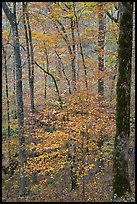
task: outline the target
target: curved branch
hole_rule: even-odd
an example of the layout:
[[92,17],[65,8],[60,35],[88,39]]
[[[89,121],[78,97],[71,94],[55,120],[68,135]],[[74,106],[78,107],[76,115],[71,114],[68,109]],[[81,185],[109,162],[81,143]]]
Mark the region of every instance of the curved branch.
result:
[[16,22],[15,23],[15,18],[13,14],[7,5],[6,2],[2,2],[2,7],[11,25],[14,26]]
[[55,77],[50,73],[46,71],[36,62],[34,63],[45,73],[51,77],[52,77],[53,80],[55,85],[58,96],[61,107],[62,109],[62,101],[60,96],[59,91]]
[[120,22],[118,20],[118,17],[117,19],[112,16],[108,11],[107,14],[110,19],[116,23]]
[[65,72],[63,63],[60,56],[59,55],[55,49],[55,52],[62,66],[62,71],[68,84],[69,88],[69,92],[71,95],[71,88],[69,79],[67,77]]

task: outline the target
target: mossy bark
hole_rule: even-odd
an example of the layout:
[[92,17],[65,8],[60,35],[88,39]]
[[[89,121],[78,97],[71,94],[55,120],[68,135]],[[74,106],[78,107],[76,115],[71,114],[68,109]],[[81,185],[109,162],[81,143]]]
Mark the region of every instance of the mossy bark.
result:
[[116,116],[116,133],[114,147],[113,171],[114,172],[113,185],[113,194],[114,194],[119,197],[123,195],[127,192],[131,192],[131,189],[129,181],[128,172],[128,148],[130,129],[130,98],[131,76],[131,69],[132,47],[132,35],[133,13],[133,2],[120,2],[120,8],[119,35],[118,62],[119,63],[118,70],[117,93]]

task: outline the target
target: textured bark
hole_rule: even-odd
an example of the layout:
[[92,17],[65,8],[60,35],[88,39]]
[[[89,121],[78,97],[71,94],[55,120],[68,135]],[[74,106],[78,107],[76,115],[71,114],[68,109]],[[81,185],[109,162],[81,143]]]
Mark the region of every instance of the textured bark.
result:
[[131,78],[131,70],[132,48],[132,36],[133,14],[133,2],[120,2],[120,17],[119,21],[120,25],[119,30],[119,35],[118,62],[118,70],[117,93],[116,116],[116,133],[114,147],[113,171],[114,172],[113,185],[113,192],[118,197],[123,195],[127,192],[130,192],[131,190],[128,173],[128,148],[130,129],[130,100]]
[[14,113],[14,119],[17,119],[17,115],[16,106],[16,93],[15,95],[16,91],[16,77],[15,68],[15,64],[13,67],[13,80],[14,80],[13,84],[14,82],[13,89],[14,103],[15,108]]
[[[46,66],[47,64],[46,69],[48,73],[49,71],[49,61],[48,52],[45,44],[45,48],[46,62]],[[46,100],[47,90],[47,85],[48,81],[47,74],[43,73],[46,75],[44,75],[45,79],[45,84],[44,97]]]
[[[104,55],[105,39],[105,31],[106,25],[106,21],[105,17],[106,18],[105,14],[104,14],[102,9],[103,3],[99,3],[99,12],[98,17],[99,29],[98,44],[98,63],[99,71],[104,71]],[[102,78],[101,77],[98,81],[98,92],[100,95],[104,95],[104,82]]]
[[71,27],[72,41],[73,43],[71,51],[72,49],[72,53],[70,55],[71,59],[72,73],[72,83],[73,91],[76,91],[76,70],[75,65],[76,61],[75,63],[76,59],[76,55],[75,40],[75,34],[74,30],[75,22],[73,18],[71,18]]
[[83,47],[82,46],[80,33],[79,28],[78,20],[77,15],[75,9],[75,2],[73,2],[73,10],[75,17],[76,30],[77,30],[78,37],[80,50],[80,53],[82,60],[84,70],[85,78],[85,85],[87,90],[88,90],[88,86],[87,75],[87,68],[85,64],[85,59],[83,51]]
[[29,74],[29,82],[30,92],[30,96],[31,108],[33,114],[35,112],[34,101],[34,56],[32,40],[31,27],[30,28],[29,16],[27,10],[27,2],[22,2],[23,8],[23,21],[25,33],[26,43],[27,51],[27,55],[29,70],[28,68]]
[[[98,37],[98,68],[99,72],[103,72],[104,70],[104,59],[105,53],[104,55],[105,41],[105,37],[106,21],[106,15],[104,14],[103,5],[104,4],[103,2],[99,2],[99,7],[98,5],[99,10],[98,19]],[[103,104],[99,103],[103,101],[104,91],[104,82],[103,78],[99,78],[101,79],[98,79],[98,94],[103,97],[99,97],[98,99],[100,108],[103,106],[101,105]],[[104,140],[102,137],[102,132],[100,129],[100,137],[98,141],[98,146],[100,153],[102,148]],[[97,162],[98,168],[98,172],[101,171],[102,166],[103,168],[104,163],[102,159],[102,156],[100,156]],[[100,109],[100,114],[103,110]]]
[[3,45],[2,44],[3,53],[4,61],[4,65],[5,71],[4,69],[5,77],[6,89],[6,93],[7,107],[7,113],[8,127],[8,152],[9,156],[8,154],[9,158],[9,163],[11,162],[11,158],[10,147],[10,139],[11,135],[10,120],[10,108],[9,93],[8,77],[7,66],[7,62],[6,51]]
[[70,166],[71,170],[71,190],[75,190],[78,186],[77,181],[76,168],[76,164],[75,157],[76,151],[75,140],[73,139],[71,139],[69,145],[68,143],[69,151],[69,156],[71,160],[71,168]]
[[32,113],[34,113],[34,96],[32,87],[33,87],[32,81],[31,78],[31,65],[30,52],[29,39],[28,35],[28,31],[26,19],[26,13],[25,15],[26,10],[26,6],[25,2],[22,2],[23,14],[23,22],[25,34],[26,46],[27,50],[27,54],[28,68],[28,76],[29,80],[30,92],[30,100]]
[[13,34],[14,47],[14,51],[16,68],[16,93],[17,109],[18,127],[19,142],[20,148],[19,154],[20,158],[20,181],[21,179],[20,188],[20,196],[24,196],[26,193],[26,179],[23,168],[24,168],[25,160],[26,156],[25,153],[24,144],[25,146],[24,128],[24,119],[23,106],[23,102],[22,83],[22,69],[21,62],[20,47],[18,31],[18,27],[16,17],[16,2],[13,2],[13,13],[11,12],[9,8],[5,2],[2,2],[2,6],[5,13],[11,25]]
[[132,154],[132,158],[131,169],[131,180],[135,179],[135,145],[134,145]]
[[25,8],[26,14],[25,12],[27,22],[28,32],[28,38],[30,50],[30,60],[31,64],[29,72],[29,80],[30,92],[31,109],[33,114],[35,112],[34,101],[34,54],[32,40],[31,28],[29,20],[29,15],[27,11],[27,1],[26,4]]

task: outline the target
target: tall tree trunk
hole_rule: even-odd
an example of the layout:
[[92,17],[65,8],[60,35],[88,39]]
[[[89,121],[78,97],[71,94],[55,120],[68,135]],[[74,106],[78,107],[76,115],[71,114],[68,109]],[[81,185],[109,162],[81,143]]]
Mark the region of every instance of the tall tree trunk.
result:
[[132,37],[133,15],[133,2],[120,2],[120,8],[119,37],[118,46],[119,44],[118,51],[118,76],[117,87],[116,120],[116,133],[114,147],[113,170],[114,175],[113,182],[113,194],[119,197],[123,195],[127,192],[130,192],[131,190],[128,173],[128,149],[130,130],[130,101],[131,79],[131,71],[132,49]]
[[14,119],[17,119],[17,115],[16,106],[16,93],[15,95],[16,91],[16,73],[15,68],[16,70],[15,63],[14,61],[13,72],[13,80],[14,80],[13,84],[14,82],[13,86],[13,90],[14,104],[15,109],[14,112]]
[[[103,72],[104,70],[104,55],[105,41],[105,37],[106,21],[106,17],[103,10],[103,2],[99,2],[99,7],[98,5],[99,11],[98,18],[98,22],[99,28],[98,26],[99,31],[98,38],[98,66],[99,72]],[[101,95],[102,96],[101,98],[99,97],[99,105],[101,109],[102,105],[100,102],[104,101],[103,100],[104,92],[104,81],[101,77],[99,80],[98,78],[98,93],[100,97]],[[101,151],[103,143],[102,132],[100,129],[100,137],[98,141],[98,147],[100,151]],[[102,157],[101,155],[97,161],[98,169],[98,171],[100,171],[103,165],[103,162]],[[102,109],[99,110],[102,111]]]
[[[31,28],[30,24],[29,15],[27,11],[27,1],[26,4],[23,2],[23,9],[25,12],[26,19],[27,23],[27,26],[24,28],[27,29],[28,27],[28,34],[27,36],[27,31],[25,31],[25,34],[27,38],[26,39],[26,44],[30,44],[28,45],[28,49],[30,48],[29,52],[28,50],[27,50],[29,57],[29,79],[30,93],[31,109],[33,114],[35,112],[34,101],[34,55],[33,46],[32,39]],[[26,23],[24,24],[26,25]]]
[[[34,87],[32,75],[32,69],[34,69],[33,62],[33,60],[31,62],[31,57],[33,58],[33,47],[32,49],[32,53],[30,50],[30,45],[29,40],[30,42],[30,36],[28,35],[28,28],[27,24],[29,23],[29,16],[28,19],[27,23],[26,20],[27,16],[26,18],[27,13],[26,15],[27,9],[27,4],[24,3],[26,2],[22,2],[23,18],[23,22],[25,34],[26,43],[27,53],[28,69],[28,75],[30,91],[30,98],[31,110],[34,115]],[[32,180],[33,184],[36,184],[37,182],[37,172],[33,172],[32,176]],[[31,119],[32,122],[30,123],[32,124],[31,127],[31,133],[34,132],[34,125],[33,116]],[[35,153],[33,151],[33,157],[35,157]],[[30,33],[31,31],[31,30],[29,31]]]
[[[45,48],[46,62],[46,71],[49,72],[49,62],[48,51],[46,47],[46,46],[45,44]],[[46,99],[47,92],[47,88],[48,78],[46,74],[44,73],[45,80],[45,84],[44,97]]]
[[47,76],[44,72],[44,98],[46,101],[47,95]]
[[85,78],[85,84],[87,91],[88,89],[87,74],[87,68],[85,64],[85,59],[83,51],[83,47],[82,46],[80,34],[78,20],[77,15],[75,9],[75,5],[76,7],[75,2],[73,2],[73,10],[75,17],[76,30],[77,30],[78,37],[80,50],[80,53],[82,60],[84,70]]
[[71,18],[71,28],[72,42],[73,42],[71,52],[73,53],[70,53],[71,60],[72,72],[72,83],[73,91],[76,91],[76,69],[75,65],[76,61],[75,63],[76,59],[76,55],[75,40],[75,33],[74,32],[75,22],[73,18]]
[[82,191],[83,201],[85,198],[85,175],[84,177],[85,171],[85,158],[86,154],[85,156],[84,145],[84,141],[85,131],[82,131],[80,132],[81,136],[81,148],[82,156],[81,161],[82,159]]
[[[131,180],[135,179],[135,145],[134,143],[132,154],[132,158],[131,161],[132,159],[131,168]],[[134,140],[134,142],[135,142],[135,141]]]
[[7,66],[7,62],[6,51],[3,45],[2,44],[3,53],[4,61],[4,65],[5,71],[4,69],[5,74],[5,78],[6,90],[6,94],[7,108],[7,113],[8,127],[8,152],[9,160],[9,164],[11,163],[11,159],[10,146],[11,129],[10,126],[10,109],[9,94],[9,90],[8,79]]
[[[98,63],[99,71],[104,71],[104,55],[105,39],[105,34],[106,22],[105,18],[106,18],[104,13],[103,12],[103,8],[102,10],[103,3],[100,2],[99,5],[99,12],[98,17],[99,29],[98,44]],[[102,78],[101,77],[98,81],[98,91],[99,95],[103,95],[102,96],[104,95],[104,82]]]
[[75,190],[76,189],[78,185],[77,182],[76,167],[76,163],[75,159],[76,161],[75,155],[76,157],[75,153],[76,155],[76,147],[75,142],[77,142],[73,139],[71,139],[69,145],[68,143],[69,150],[69,154],[71,161],[71,167],[70,165],[71,173],[71,190]]
[[30,101],[32,114],[34,111],[33,112],[34,107],[34,103],[32,91],[31,78],[31,65],[30,54],[30,50],[29,41],[28,32],[26,20],[26,13],[25,15],[26,10],[26,6],[25,2],[22,2],[23,16],[23,22],[25,34],[26,45],[27,53],[28,69],[29,87],[30,85]]
[[11,25],[13,33],[14,49],[15,58],[16,68],[16,92],[17,110],[18,126],[19,142],[20,148],[19,152],[20,160],[20,181],[21,179],[20,188],[20,196],[24,196],[26,193],[26,179],[25,175],[24,170],[25,161],[26,157],[24,145],[25,145],[24,128],[24,118],[23,105],[23,101],[22,82],[22,69],[21,62],[20,47],[18,31],[18,26],[16,16],[16,2],[13,2],[13,14],[7,5],[6,2],[2,2],[2,6],[5,13]]

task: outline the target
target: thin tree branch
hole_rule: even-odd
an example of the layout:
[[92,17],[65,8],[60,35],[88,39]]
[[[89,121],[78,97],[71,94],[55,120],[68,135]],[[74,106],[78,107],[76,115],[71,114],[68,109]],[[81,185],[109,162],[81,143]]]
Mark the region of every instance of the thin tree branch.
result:
[[113,21],[116,23],[119,23],[118,18],[117,19],[110,14],[111,13],[107,12],[108,17]]
[[59,91],[55,77],[50,73],[46,71],[35,61],[35,63],[43,72],[52,77],[53,80],[55,84],[56,89],[58,96],[61,107],[62,109],[62,101],[60,96]]
[[10,22],[11,25],[15,25],[15,19],[13,14],[10,10],[6,3],[7,2],[2,2],[2,7],[7,17]]

